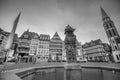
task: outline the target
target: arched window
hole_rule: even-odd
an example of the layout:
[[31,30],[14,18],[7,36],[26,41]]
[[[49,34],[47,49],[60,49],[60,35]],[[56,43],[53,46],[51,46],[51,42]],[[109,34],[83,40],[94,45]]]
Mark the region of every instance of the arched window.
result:
[[110,27],[112,28],[113,27],[112,23],[109,23]]
[[114,30],[112,28],[112,31],[115,37],[116,34]]
[[106,33],[109,38],[110,36],[110,35],[108,31]]
[[117,60],[119,60],[119,56],[117,54],[116,56]]
[[112,36],[112,34],[110,30],[108,32],[110,36],[111,38]]
[[106,25],[106,29],[110,28],[109,27],[107,23]]
[[117,50],[117,46],[115,46],[116,51]]

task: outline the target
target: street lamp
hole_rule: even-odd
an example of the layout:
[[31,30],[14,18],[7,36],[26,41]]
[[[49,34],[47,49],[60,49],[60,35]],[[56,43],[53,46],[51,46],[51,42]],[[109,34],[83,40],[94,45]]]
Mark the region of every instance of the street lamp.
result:
[[34,63],[35,64],[36,63],[36,59],[37,49],[35,49],[34,56],[33,64]]

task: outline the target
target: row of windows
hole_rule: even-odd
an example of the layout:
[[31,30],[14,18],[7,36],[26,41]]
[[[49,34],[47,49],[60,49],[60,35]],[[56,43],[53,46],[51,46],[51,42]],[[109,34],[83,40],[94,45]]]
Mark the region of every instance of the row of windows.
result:
[[116,45],[112,45],[112,49],[115,50],[119,49],[118,48],[114,41],[111,42]]
[[56,42],[58,41],[55,42],[51,41],[50,44],[63,44],[61,40],[61,42]]
[[114,25],[111,23],[107,24],[106,25],[106,29],[112,28]]
[[[62,43],[60,44],[55,44],[57,45],[53,44],[49,46],[53,47],[61,47],[62,49]],[[18,45],[22,45],[29,46],[29,43],[23,42],[22,42]],[[48,42],[39,42],[39,44],[45,44],[48,45],[50,43]],[[30,45],[36,45],[37,47],[38,43],[33,43]],[[38,46],[41,48],[43,48],[42,45]]]
[[49,44],[52,45],[64,45],[62,44]]
[[38,54],[49,54],[49,51],[39,51]]
[[19,51],[29,51],[29,49],[19,49]]
[[[39,49],[38,54],[49,54],[49,50],[40,50]],[[30,54],[32,54],[38,51],[33,50],[30,50]]]
[[39,44],[49,44],[49,42],[47,41],[40,41]]
[[44,48],[49,49],[49,45],[39,45],[39,48],[43,48],[46,49]]
[[[39,48],[48,49],[49,49],[49,45],[39,45]],[[31,49],[37,49],[38,46],[30,46]]]
[[86,54],[93,53],[98,53],[105,52],[105,50],[101,49],[102,50],[96,49],[94,50],[85,51]]
[[37,42],[31,42],[31,45],[35,45],[42,44],[49,44],[49,42],[47,41],[41,41]]
[[37,47],[38,46],[31,46],[30,49],[35,49],[36,51]]
[[47,52],[48,53],[44,53],[38,52],[39,56],[40,55],[50,54]]
[[62,49],[50,49],[50,51],[55,52],[62,52]]
[[33,49],[32,51],[31,49],[30,54],[35,54],[36,53]]
[[45,60],[43,59],[48,59],[50,57],[38,57],[38,59]]
[[95,46],[91,47],[85,48],[86,51],[93,50],[97,50],[95,49],[99,50],[97,49],[102,50],[105,48],[102,46]]
[[87,60],[93,60],[97,61],[101,60],[104,61],[104,58],[101,56],[94,56],[92,57],[86,57]]
[[31,43],[31,45],[38,45],[38,43]]
[[[39,48],[44,49],[49,49],[49,46],[50,45],[39,45]],[[30,49],[37,49],[37,46],[30,46]],[[58,48],[62,48],[62,46],[50,46],[51,47]]]
[[108,30],[107,33],[109,37],[116,36],[116,31],[115,33],[114,29],[110,29],[112,30]]
[[40,39],[45,40],[50,40],[50,37],[49,36],[45,37],[47,36],[40,36]]
[[62,48],[62,45],[50,45],[50,47],[53,47]]
[[20,44],[18,45],[23,46],[29,46],[29,43],[24,42],[20,42]]

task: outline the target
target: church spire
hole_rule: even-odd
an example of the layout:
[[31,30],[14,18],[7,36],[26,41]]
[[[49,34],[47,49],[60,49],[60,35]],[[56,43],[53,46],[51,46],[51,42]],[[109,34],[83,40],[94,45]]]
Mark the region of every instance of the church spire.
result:
[[10,49],[13,41],[15,32],[17,27],[17,23],[18,24],[21,13],[22,12],[20,12],[14,21],[12,30],[9,36],[8,37],[8,38],[6,42],[5,48],[6,50]]
[[19,20],[21,13],[21,11],[16,18],[14,22],[14,23],[13,27],[12,32],[15,33],[17,25],[18,25]]
[[102,16],[103,21],[105,18],[109,18],[109,17],[102,7],[100,7]]

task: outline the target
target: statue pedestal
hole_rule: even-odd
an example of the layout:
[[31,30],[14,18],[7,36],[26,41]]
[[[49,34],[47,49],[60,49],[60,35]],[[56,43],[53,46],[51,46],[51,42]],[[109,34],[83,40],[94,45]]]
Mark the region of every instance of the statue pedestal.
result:
[[82,80],[82,74],[80,73],[82,73],[80,65],[68,64],[67,64],[63,67],[65,68],[64,73],[64,80]]

